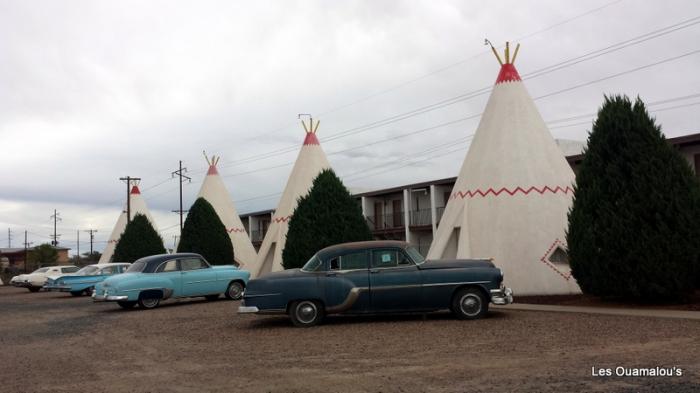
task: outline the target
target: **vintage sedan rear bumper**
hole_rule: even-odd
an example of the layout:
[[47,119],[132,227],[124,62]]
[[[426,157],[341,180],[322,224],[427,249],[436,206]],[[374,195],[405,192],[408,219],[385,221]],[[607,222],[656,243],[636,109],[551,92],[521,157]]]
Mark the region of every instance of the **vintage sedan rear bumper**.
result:
[[48,291],[54,291],[67,292],[71,290],[71,288],[70,286],[66,286],[55,285],[51,286],[44,286],[43,288]]
[[497,305],[505,305],[513,303],[513,292],[510,288],[504,287],[500,287],[502,288],[492,290],[490,291],[491,295],[491,302]]
[[243,306],[239,306],[238,313],[241,314],[255,313],[259,313],[259,311],[258,307],[252,306],[245,306],[241,305]]
[[109,295],[103,294],[99,295],[95,292],[93,292],[92,299],[93,297],[93,301],[97,302],[110,301],[127,301],[129,296],[125,295],[118,296],[114,295]]

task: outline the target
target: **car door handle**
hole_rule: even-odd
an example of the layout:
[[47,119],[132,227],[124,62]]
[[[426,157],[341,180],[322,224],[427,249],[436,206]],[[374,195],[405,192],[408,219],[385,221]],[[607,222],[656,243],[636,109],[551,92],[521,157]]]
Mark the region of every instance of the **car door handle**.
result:
[[326,275],[328,277],[333,277],[337,276],[337,273],[335,272],[327,272]]
[[381,271],[378,269],[370,269],[370,273],[378,273]]

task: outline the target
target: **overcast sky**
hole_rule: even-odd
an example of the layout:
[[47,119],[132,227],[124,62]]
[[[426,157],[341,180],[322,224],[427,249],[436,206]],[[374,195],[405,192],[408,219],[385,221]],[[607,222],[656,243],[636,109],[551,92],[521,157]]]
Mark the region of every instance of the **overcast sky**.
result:
[[[0,246],[7,247],[7,227],[13,230],[12,246],[21,247],[24,229],[35,244],[50,241],[52,209],[58,209],[63,219],[58,226],[62,245],[75,249],[77,230],[98,229],[96,248],[101,250],[125,202],[125,185],[117,179],[126,175],[142,177],[142,191],[168,246],[177,232],[177,182],[169,177],[182,159],[194,181],[184,187],[186,207],[194,201],[207,165],[201,151],[222,156],[220,170],[240,213],[275,207],[304,136],[296,115],[309,112],[322,121],[318,135],[334,169],[352,190],[368,190],[457,175],[489,93],[459,100],[451,99],[492,86],[498,72],[498,62],[483,44],[486,37],[498,46],[509,40],[523,44],[515,64],[522,76],[612,46],[610,52],[525,79],[527,88],[535,101],[555,138],[585,140],[591,121],[605,94],[623,93],[651,103],[673,99],[650,107],[668,137],[699,132],[700,68],[700,35],[700,2],[691,0],[497,1],[122,1],[0,1]],[[449,103],[418,113],[414,110],[442,102]],[[81,233],[81,253],[87,249],[87,234]],[[613,46],[634,39],[627,47]]]

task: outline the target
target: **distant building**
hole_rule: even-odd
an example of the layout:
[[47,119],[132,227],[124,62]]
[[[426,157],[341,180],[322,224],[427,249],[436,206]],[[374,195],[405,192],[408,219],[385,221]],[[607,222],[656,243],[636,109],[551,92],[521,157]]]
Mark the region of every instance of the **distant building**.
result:
[[[10,266],[13,266],[23,271],[25,267],[25,248],[0,248],[0,260],[7,258]],[[69,261],[69,257],[68,252],[71,248],[59,247],[54,247],[58,254],[57,264],[67,264]],[[30,255],[33,251],[35,247],[29,247],[27,250],[27,255]]]
[[[407,241],[415,246],[422,254],[426,255],[457,177],[447,178],[354,194],[361,206],[366,220],[376,240],[387,239]],[[275,210],[264,210],[241,215],[241,220],[255,247],[259,248]],[[700,133],[667,139],[684,156],[700,179]],[[582,160],[584,144],[578,141],[556,140],[576,174]]]

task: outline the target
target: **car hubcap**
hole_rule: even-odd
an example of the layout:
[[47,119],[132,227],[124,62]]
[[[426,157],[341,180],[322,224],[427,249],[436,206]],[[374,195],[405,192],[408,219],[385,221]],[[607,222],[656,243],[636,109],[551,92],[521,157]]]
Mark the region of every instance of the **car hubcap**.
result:
[[311,323],[315,319],[317,312],[316,305],[311,302],[301,302],[297,308],[297,313],[296,311],[297,318],[300,322],[305,323]]
[[141,302],[148,308],[155,307],[156,304],[157,306],[158,300],[159,299],[155,299],[145,299]]
[[472,294],[468,294],[463,296],[460,302],[460,307],[463,313],[469,316],[473,316],[477,315],[480,311],[481,307],[481,302],[477,295]]
[[234,283],[230,286],[229,291],[229,295],[234,299],[238,299],[241,295],[243,290],[240,284],[238,283]]

